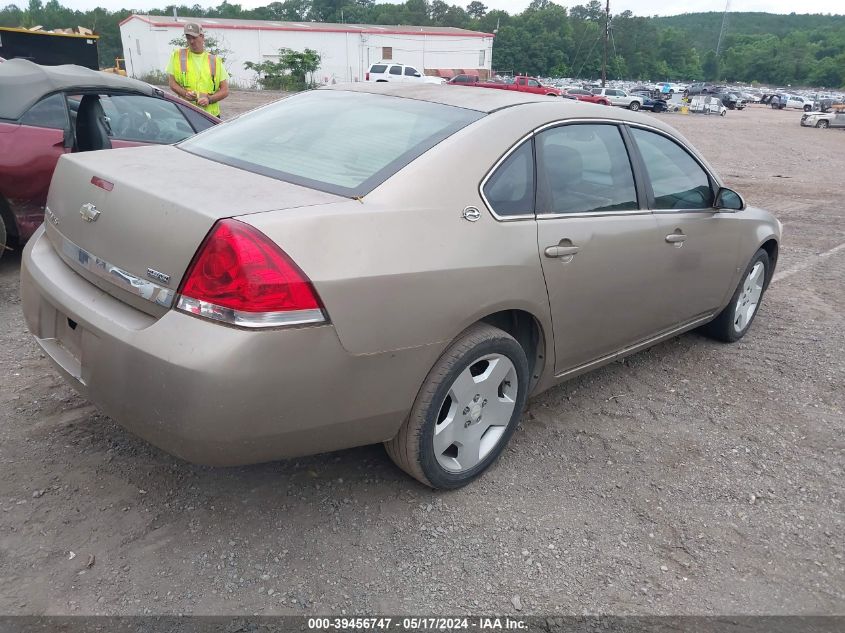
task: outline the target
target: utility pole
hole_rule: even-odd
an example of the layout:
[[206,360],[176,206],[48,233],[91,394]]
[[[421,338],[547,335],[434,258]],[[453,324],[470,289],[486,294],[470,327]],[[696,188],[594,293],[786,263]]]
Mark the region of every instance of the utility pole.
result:
[[607,0],[606,5],[605,27],[604,38],[602,71],[601,84],[604,89],[606,84],[608,49],[608,44],[610,24],[610,0]]

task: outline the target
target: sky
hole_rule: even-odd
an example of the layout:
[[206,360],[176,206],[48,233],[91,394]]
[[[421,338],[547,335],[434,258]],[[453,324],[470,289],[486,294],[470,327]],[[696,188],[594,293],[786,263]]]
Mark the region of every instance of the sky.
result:
[[[611,14],[617,14],[629,9],[637,16],[666,15],[712,11],[725,11],[725,0],[675,0],[671,3],[664,0],[611,0]],[[754,11],[776,13],[844,13],[845,9],[842,0],[816,0],[811,3],[811,9],[795,8],[795,0],[730,0],[730,11]],[[193,5],[195,2],[203,6],[217,5],[223,0],[59,0],[62,5],[75,9],[88,10],[99,6],[111,10],[131,7],[139,12],[153,8],[162,8],[170,4],[180,4]],[[530,4],[530,0],[480,0],[491,9],[501,9],[513,14],[521,12]],[[273,0],[228,0],[233,4],[240,4],[245,8],[252,8],[268,4]],[[557,4],[564,6],[573,6],[579,4],[585,4],[587,0],[558,0]],[[465,6],[471,0],[445,0],[449,4],[458,4]],[[27,4],[25,0],[6,0],[3,4],[10,2],[23,6]]]

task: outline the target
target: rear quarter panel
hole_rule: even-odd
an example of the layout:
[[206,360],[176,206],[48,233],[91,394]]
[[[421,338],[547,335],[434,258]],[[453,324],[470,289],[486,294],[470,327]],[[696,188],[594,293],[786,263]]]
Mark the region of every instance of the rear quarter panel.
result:
[[[444,347],[469,325],[492,313],[507,309],[522,309],[534,315],[549,337],[551,333],[548,300],[537,250],[536,221],[498,222],[487,210],[477,188],[490,167],[523,133],[526,122],[507,110],[489,116],[439,144],[361,200],[319,207],[251,215],[245,220],[276,240],[313,281],[344,346],[352,354],[372,354],[428,345]],[[461,217],[466,206],[475,206],[483,213],[480,220],[472,223]]]

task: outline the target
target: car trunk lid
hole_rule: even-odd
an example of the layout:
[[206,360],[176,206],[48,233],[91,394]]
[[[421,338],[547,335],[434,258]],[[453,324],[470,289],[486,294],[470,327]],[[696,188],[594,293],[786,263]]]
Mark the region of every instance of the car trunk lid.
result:
[[153,316],[160,316],[170,308],[184,274],[203,240],[218,219],[255,213],[337,202],[341,197],[236,169],[193,155],[170,145],[120,150],[111,150],[65,156],[60,160],[54,175],[47,204],[46,218],[47,234],[54,248],[74,270],[109,294]]

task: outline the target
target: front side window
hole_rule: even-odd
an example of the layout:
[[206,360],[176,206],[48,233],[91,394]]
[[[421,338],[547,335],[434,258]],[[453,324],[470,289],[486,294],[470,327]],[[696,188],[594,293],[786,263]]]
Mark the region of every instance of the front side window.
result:
[[662,135],[637,128],[630,128],[642,157],[653,192],[655,209],[704,209],[713,207],[714,197],[710,180],[706,172],[690,154],[675,142]]
[[540,87],[540,85],[538,81],[531,79],[529,79],[528,82],[528,86],[531,87]]
[[21,124],[30,126],[57,129],[65,129],[68,125],[68,114],[64,97],[60,94],[53,94],[43,99],[31,107],[20,119]]
[[412,67],[405,67],[404,75],[409,76],[415,76],[420,73],[414,68]]
[[496,170],[483,187],[484,196],[494,212],[500,216],[516,216],[534,213],[534,206],[535,186],[533,145],[531,141],[527,141],[510,155]]
[[178,142],[194,134],[194,130],[188,123],[175,104],[167,100],[139,95],[101,95],[100,103],[108,120],[112,138],[147,143],[159,143],[166,144]]
[[563,126],[547,130],[537,135],[538,179],[538,210],[542,213],[556,213],[610,212],[639,209],[631,164],[619,129],[614,125],[578,125]]
[[447,137],[485,115],[478,111],[422,101],[389,96],[336,90],[314,90],[283,99],[184,141],[179,147],[192,153],[245,170],[316,189],[351,197],[365,195],[400,169]]

